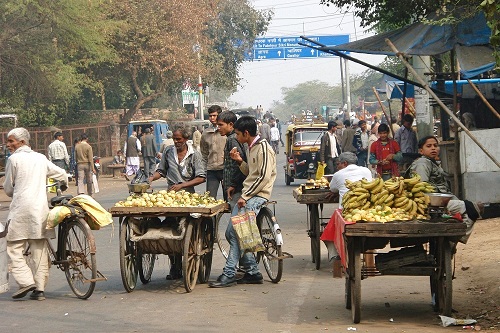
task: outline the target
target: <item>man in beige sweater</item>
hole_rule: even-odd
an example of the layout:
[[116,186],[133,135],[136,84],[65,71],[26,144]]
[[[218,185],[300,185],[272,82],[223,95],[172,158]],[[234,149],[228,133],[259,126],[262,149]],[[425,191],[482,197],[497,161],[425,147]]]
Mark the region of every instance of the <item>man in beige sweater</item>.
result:
[[79,179],[78,186],[78,194],[85,194],[84,180],[86,181],[87,189],[87,194],[92,197],[93,190],[93,186],[92,175],[95,171],[93,161],[93,153],[92,148],[88,142],[88,137],[84,132],[81,136],[81,142],[76,145],[75,149],[75,153],[77,165],[78,179]]

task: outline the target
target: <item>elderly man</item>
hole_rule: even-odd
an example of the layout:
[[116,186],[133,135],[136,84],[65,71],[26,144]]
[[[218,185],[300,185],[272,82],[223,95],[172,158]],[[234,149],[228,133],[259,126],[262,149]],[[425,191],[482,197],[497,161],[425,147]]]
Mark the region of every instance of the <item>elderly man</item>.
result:
[[66,145],[63,141],[64,138],[62,132],[56,132],[54,135],[54,140],[48,147],[48,159],[56,165],[63,169],[68,170],[70,164],[70,160],[68,152]]
[[133,131],[130,136],[125,143],[123,151],[125,152],[126,160],[126,171],[124,176],[128,181],[132,177],[139,171],[140,161],[139,154],[141,151],[141,143],[137,136],[137,132]]
[[141,140],[141,144],[142,154],[144,162],[144,172],[148,177],[153,174],[156,168],[156,164],[155,161],[157,153],[157,149],[154,136],[151,132],[151,128],[145,128],[145,135],[142,136]]
[[[37,300],[45,300],[44,291],[49,273],[49,262],[46,238],[55,238],[55,231],[46,229],[46,221],[49,210],[47,203],[46,181],[48,177],[61,181],[67,184],[68,178],[65,171],[51,162],[43,155],[32,150],[29,145],[30,136],[28,131],[24,128],[15,128],[7,134],[7,147],[11,154],[7,163],[4,184],[4,191],[12,200],[8,217],[7,251],[11,261],[11,272],[20,289],[11,296],[15,299],[22,298],[32,291],[30,298]],[[30,245],[32,256],[36,264],[32,272],[23,255],[26,242]]]

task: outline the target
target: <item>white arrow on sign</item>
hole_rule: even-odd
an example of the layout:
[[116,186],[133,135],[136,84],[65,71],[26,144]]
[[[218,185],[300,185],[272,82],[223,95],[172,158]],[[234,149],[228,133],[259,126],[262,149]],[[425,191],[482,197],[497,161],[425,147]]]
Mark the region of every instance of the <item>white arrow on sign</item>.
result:
[[278,57],[280,57],[281,53],[281,51],[277,51]]
[[312,48],[311,51],[310,50],[312,57],[314,54],[314,50]]

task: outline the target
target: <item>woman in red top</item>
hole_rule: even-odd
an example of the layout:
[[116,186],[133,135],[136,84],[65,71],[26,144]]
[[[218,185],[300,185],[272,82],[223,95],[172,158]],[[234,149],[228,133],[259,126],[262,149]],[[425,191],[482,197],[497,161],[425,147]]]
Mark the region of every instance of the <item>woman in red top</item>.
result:
[[379,139],[372,144],[370,150],[370,156],[369,160],[370,164],[376,165],[377,173],[381,176],[384,181],[390,179],[390,178],[399,176],[398,163],[396,163],[402,159],[402,155],[398,144],[395,140],[388,138],[389,128],[387,124],[381,124],[378,128]]

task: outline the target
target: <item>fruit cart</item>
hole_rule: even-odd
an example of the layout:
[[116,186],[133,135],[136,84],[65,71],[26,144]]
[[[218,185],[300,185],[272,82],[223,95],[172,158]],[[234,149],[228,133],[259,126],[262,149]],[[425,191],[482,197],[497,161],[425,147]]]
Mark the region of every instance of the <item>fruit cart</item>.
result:
[[307,233],[310,238],[311,244],[311,249],[312,261],[315,265],[316,270],[320,270],[321,254],[320,238],[324,228],[331,217],[323,217],[323,205],[326,204],[338,202],[338,198],[327,198],[327,194],[332,193],[327,189],[310,189],[308,190],[303,187],[302,188],[293,189],[293,195],[297,202],[301,204],[305,204],[307,207]]
[[191,292],[196,285],[197,279],[201,283],[207,282],[211,271],[214,237],[214,221],[213,216],[223,211],[225,207],[224,202],[204,207],[111,207],[110,212],[113,216],[119,218],[120,246],[120,266],[123,285],[128,292],[134,291],[138,275],[143,284],[150,281],[157,254],[174,255],[182,254],[182,270],[184,286],[187,292]]
[[[361,280],[369,276],[388,275],[429,276],[432,296],[435,311],[447,316],[451,316],[452,306],[452,261],[457,241],[466,234],[466,225],[454,219],[436,219],[426,220],[396,221],[384,223],[374,222],[360,222],[356,223],[345,221],[341,214],[341,210],[337,209],[333,215],[334,232],[333,240],[336,248],[339,253],[346,277],[345,292],[346,309],[351,309],[353,323],[359,323],[361,319]],[[399,248],[388,252],[375,254],[375,262],[373,267],[368,267],[362,255],[373,250],[382,249],[389,245],[393,248]]]

